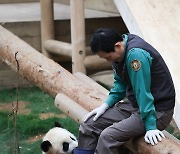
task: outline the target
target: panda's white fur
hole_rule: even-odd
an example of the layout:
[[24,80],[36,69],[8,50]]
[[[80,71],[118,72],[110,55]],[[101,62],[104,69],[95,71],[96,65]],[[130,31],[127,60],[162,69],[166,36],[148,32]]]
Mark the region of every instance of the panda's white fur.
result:
[[78,144],[76,137],[71,133],[67,130],[63,128],[57,127],[53,127],[55,128],[50,129],[45,136],[44,135],[43,142],[41,144],[41,148],[43,152],[41,153],[46,154],[71,154],[74,148],[76,148]]

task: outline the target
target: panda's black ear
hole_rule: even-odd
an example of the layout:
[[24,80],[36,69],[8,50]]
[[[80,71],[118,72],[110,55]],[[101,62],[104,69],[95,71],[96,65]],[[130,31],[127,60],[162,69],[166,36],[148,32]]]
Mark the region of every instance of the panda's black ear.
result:
[[55,122],[55,127],[58,127],[63,128],[63,127],[59,122]]
[[52,144],[48,141],[46,141],[48,140],[44,141],[41,143],[41,147],[42,151],[47,152],[48,151],[51,146],[52,148]]

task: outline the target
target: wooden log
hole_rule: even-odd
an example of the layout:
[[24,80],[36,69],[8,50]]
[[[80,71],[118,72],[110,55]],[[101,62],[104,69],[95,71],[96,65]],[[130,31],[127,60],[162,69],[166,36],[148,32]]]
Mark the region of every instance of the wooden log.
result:
[[126,144],[125,142],[126,147],[127,147],[132,151],[135,153],[140,154],[179,154],[180,150],[180,141],[175,138],[167,132],[165,131],[162,132],[165,134],[166,138],[165,138],[160,142],[156,145],[152,146],[151,144],[148,144],[145,142],[143,137],[141,137],[134,139],[129,140]]
[[[17,71],[17,64],[16,59],[19,64],[19,73],[28,80],[32,82],[50,95],[54,97],[60,92],[63,93],[86,109],[90,111],[94,108],[99,106],[105,98],[105,94],[102,93],[92,87],[86,85],[81,81],[54,61],[44,56],[36,50],[26,43],[1,26],[0,27],[0,58],[9,65],[12,69]],[[15,60],[15,55],[17,56]]]
[[62,112],[66,114],[77,122],[80,123],[82,122],[86,114],[89,113],[87,110],[82,107],[77,103],[75,102],[71,99],[65,95],[61,93],[59,93],[55,98],[55,106],[61,110]]
[[[44,49],[49,53],[56,54],[61,56],[72,57],[72,53],[73,49],[72,50],[72,45],[69,43],[64,42],[55,40],[48,40],[44,42]],[[110,63],[109,62],[108,64],[106,60],[101,58],[101,59],[96,55],[92,55],[92,53],[90,47],[86,47],[86,54],[87,56],[85,58],[84,65],[87,70],[99,70],[108,69],[112,68]]]
[[[29,45],[5,29],[0,25],[0,58],[9,65],[12,69],[17,71],[17,63],[18,61],[19,70],[18,72],[24,77],[28,79],[29,81],[33,82],[44,91],[54,97],[59,93],[63,93],[81,106],[89,111],[99,106],[107,96],[94,88],[90,86],[85,84],[79,79],[63,68],[60,65],[49,59],[34,49]],[[179,141],[176,143],[172,140],[168,138],[163,139],[163,141],[157,145],[153,146],[147,145],[142,137],[139,139],[133,141],[136,143],[136,147],[130,146],[134,149],[136,148],[140,150],[145,151],[149,154],[150,153],[161,154],[164,150],[165,153],[178,154],[180,150],[180,145]],[[169,151],[170,148],[173,151]]]
[[108,96],[109,92],[109,91],[96,82],[92,79],[87,76],[81,72],[77,72],[75,73],[74,74],[74,75],[86,84],[93,87],[99,91],[100,91],[106,95]]
[[53,0],[40,0],[41,10],[41,41],[42,53],[48,57],[50,57],[50,55],[44,48],[44,43],[46,40],[53,39],[55,38],[54,29],[54,15]]
[[60,41],[52,40],[48,40],[44,42],[44,49],[50,53],[59,55],[64,56],[72,57],[72,45],[69,43],[64,42]]
[[84,0],[72,0],[70,1],[71,9],[71,41],[73,49],[72,54],[72,69],[73,73],[77,72],[81,72],[86,73],[86,71],[83,61],[84,63],[85,53],[85,29],[84,4]]
[[111,63],[108,63],[106,59],[100,58],[99,59],[98,55],[89,55],[91,56],[86,56],[84,62],[85,68],[89,70],[98,70],[107,69],[111,69],[112,67]]
[[[64,56],[72,57],[72,45],[69,43],[64,42],[55,40],[48,40],[44,42],[44,49],[50,53],[59,55]],[[92,53],[90,47],[86,47],[85,52],[86,50],[86,55],[92,55]]]

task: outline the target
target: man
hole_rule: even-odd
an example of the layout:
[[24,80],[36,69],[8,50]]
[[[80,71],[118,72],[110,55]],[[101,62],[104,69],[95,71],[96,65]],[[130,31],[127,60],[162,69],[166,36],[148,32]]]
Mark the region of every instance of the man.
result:
[[[118,154],[118,147],[130,139],[144,135],[145,142],[155,145],[165,137],[161,131],[165,129],[171,121],[175,103],[175,91],[172,79],[169,71],[163,59],[156,49],[155,49],[141,38],[132,34],[127,34],[120,36],[118,33],[111,29],[98,29],[93,35],[91,42],[91,46],[92,52],[98,55],[99,57],[104,58],[108,61],[112,62],[112,66],[114,71],[114,85],[104,103],[99,107],[90,112],[85,121],[80,125],[79,134],[79,140],[78,149],[75,150],[76,153],[81,154],[93,153],[100,154]],[[126,97],[126,101],[120,101]]]

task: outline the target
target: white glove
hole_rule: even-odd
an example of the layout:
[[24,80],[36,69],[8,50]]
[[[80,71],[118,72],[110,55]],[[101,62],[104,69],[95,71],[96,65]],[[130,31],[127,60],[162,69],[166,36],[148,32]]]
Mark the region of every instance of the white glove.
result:
[[105,112],[109,107],[110,106],[106,103],[103,103],[101,106],[93,110],[85,117],[84,122],[88,120],[91,116],[95,115],[95,118],[94,116],[93,121],[96,121],[101,115],[105,113]]
[[155,130],[151,130],[147,131],[144,137],[145,141],[150,144],[154,145],[158,143],[158,141],[162,141],[162,138],[165,138],[164,134],[160,131],[157,129]]

